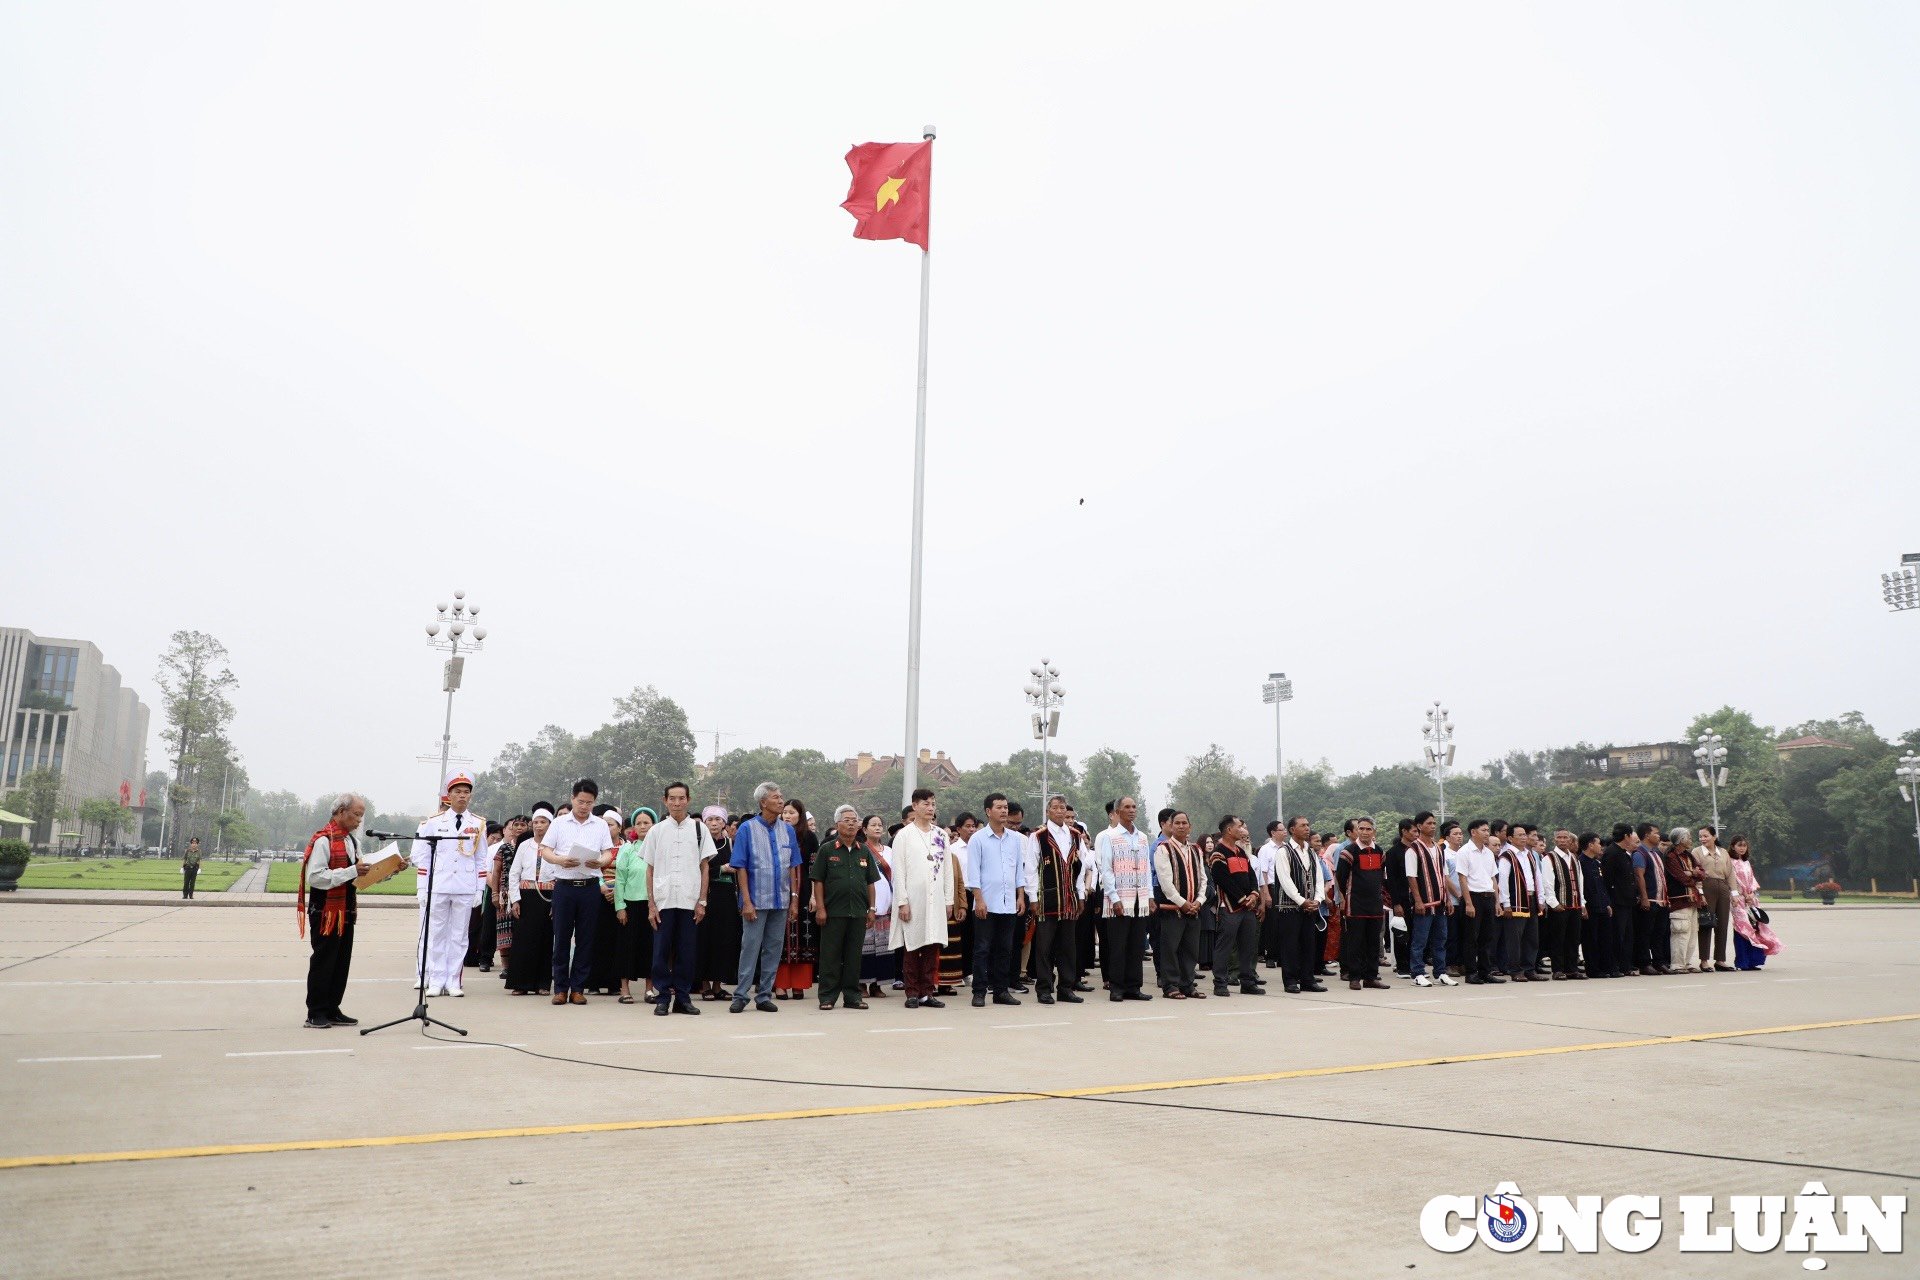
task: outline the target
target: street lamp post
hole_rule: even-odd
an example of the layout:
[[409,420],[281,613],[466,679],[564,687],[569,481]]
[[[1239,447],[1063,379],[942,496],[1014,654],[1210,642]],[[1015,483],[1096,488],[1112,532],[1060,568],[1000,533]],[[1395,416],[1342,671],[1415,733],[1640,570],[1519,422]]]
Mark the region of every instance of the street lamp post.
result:
[[1040,664],[1030,669],[1030,680],[1023,691],[1031,709],[1030,720],[1034,737],[1042,743],[1042,768],[1040,804],[1040,821],[1044,822],[1050,795],[1048,787],[1048,771],[1050,739],[1057,735],[1060,716],[1059,704],[1064,700],[1064,690],[1058,679],[1059,669],[1043,658]]
[[443,687],[447,700],[440,755],[440,771],[435,783],[436,800],[445,778],[452,747],[451,732],[451,716],[454,692],[460,687],[464,664],[464,654],[480,652],[488,629],[473,622],[479,611],[478,606],[465,604],[465,590],[455,590],[451,611],[446,603],[437,603],[437,618],[426,626],[430,648],[447,652],[449,656],[443,667]]
[[1907,553],[1902,556],[1902,565],[1899,570],[1882,574],[1883,599],[1892,611],[1920,610],[1920,553]]
[[1282,673],[1270,673],[1268,680],[1262,686],[1264,703],[1273,705],[1275,718],[1276,780],[1276,818],[1284,825],[1287,821],[1284,805],[1283,777],[1284,765],[1281,714],[1282,705],[1293,698],[1292,682]]
[[1721,828],[1717,797],[1718,786],[1727,784],[1728,770],[1725,762],[1729,754],[1722,735],[1714,731],[1699,735],[1694,756],[1696,763],[1696,775],[1702,787],[1710,791],[1714,827],[1716,832]]
[[1900,758],[1895,771],[1903,798],[1913,807],[1916,841],[1920,846],[1920,754],[1907,753]]
[[1453,727],[1448,710],[1437,699],[1425,715],[1425,725],[1422,732],[1426,762],[1438,788],[1438,817],[1444,823],[1446,816],[1445,787],[1446,773],[1454,761]]

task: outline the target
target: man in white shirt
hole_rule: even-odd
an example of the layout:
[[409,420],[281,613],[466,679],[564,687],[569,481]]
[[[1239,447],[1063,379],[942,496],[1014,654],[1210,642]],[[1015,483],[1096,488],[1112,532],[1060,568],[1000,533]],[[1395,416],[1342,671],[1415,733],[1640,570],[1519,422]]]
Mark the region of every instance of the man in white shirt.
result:
[[1489,844],[1489,822],[1484,819],[1476,819],[1468,824],[1468,841],[1456,855],[1459,891],[1465,904],[1466,934],[1462,959],[1468,985],[1503,984],[1506,980],[1494,971],[1494,937],[1501,925],[1502,910],[1499,904],[1497,853]]
[[552,912],[552,1004],[588,1004],[585,993],[592,965],[594,933],[601,906],[600,870],[610,863],[614,842],[606,821],[592,813],[599,791],[593,779],[582,779],[574,784],[571,807],[553,820],[538,847],[538,856],[555,867]]
[[1148,836],[1136,826],[1138,802],[1131,796],[1120,798],[1114,809],[1115,823],[1095,840],[1106,915],[1103,924],[1104,967],[1110,1001],[1153,999],[1142,991],[1146,927],[1155,909],[1152,888],[1152,868]]
[[1278,918],[1279,952],[1285,991],[1289,994],[1327,991],[1318,976],[1324,943],[1319,910],[1328,893],[1328,883],[1320,858],[1311,847],[1312,827],[1308,818],[1296,816],[1289,824],[1287,840],[1275,857],[1275,895],[1273,911]]
[[1262,898],[1259,943],[1260,956],[1267,968],[1279,967],[1279,914],[1274,908],[1277,903],[1277,861],[1283,829],[1282,823],[1277,819],[1266,825],[1267,840],[1252,855],[1253,867]]
[[437,840],[415,839],[409,857],[419,879],[418,898],[426,941],[423,971],[415,974],[429,996],[463,996],[462,971],[467,951],[473,904],[487,871],[486,822],[468,809],[472,794],[472,777],[462,769],[448,775],[442,790],[448,808],[418,826],[417,837],[438,836]]
[[[307,1010],[306,1028],[317,1029],[357,1025],[357,1020],[344,1014],[340,1006],[348,979],[357,909],[354,880],[367,869],[360,864],[357,837],[353,834],[364,819],[367,803],[363,797],[351,792],[336,797],[328,824],[312,837],[302,864],[300,891],[302,914],[311,944],[306,996]],[[311,906],[305,901],[310,890]]]
[[647,865],[648,909],[653,931],[652,981],[657,994],[656,1016],[674,1013],[698,1015],[701,1011],[691,1003],[697,956],[697,924],[704,919],[707,904],[709,861],[717,851],[705,824],[689,816],[690,792],[686,784],[677,781],[666,788],[663,799],[668,815],[652,827],[644,841],[642,854]]

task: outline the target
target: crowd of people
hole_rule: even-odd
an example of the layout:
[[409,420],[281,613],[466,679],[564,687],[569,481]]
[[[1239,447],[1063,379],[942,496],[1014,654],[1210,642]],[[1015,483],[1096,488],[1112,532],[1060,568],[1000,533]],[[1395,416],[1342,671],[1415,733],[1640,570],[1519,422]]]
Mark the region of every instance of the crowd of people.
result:
[[[464,996],[464,969],[494,970],[509,993],[580,1006],[593,994],[651,1004],[654,1015],[698,1014],[703,1001],[768,1012],[811,996],[821,1009],[861,1009],[898,991],[908,1008],[939,1008],[965,993],[973,1006],[1072,1003],[1102,991],[1111,1002],[1265,995],[1274,969],[1286,994],[1324,992],[1333,976],[1353,990],[1386,989],[1388,970],[1421,987],[1756,970],[1782,949],[1761,903],[1745,836],[1621,822],[1606,837],[1498,820],[1446,821],[1418,812],[1384,846],[1371,818],[1350,819],[1339,834],[1316,830],[1305,816],[1268,824],[1262,845],[1235,814],[1200,833],[1186,811],[1162,808],[1149,835],[1132,796],[1112,801],[1096,834],[1058,794],[1031,824],[1018,801],[998,793],[943,825],[933,790],[919,788],[895,821],[842,804],[822,831],[804,803],[768,781],[755,789],[749,815],[712,804],[695,816],[687,784],[668,785],[659,805],[620,809],[582,778],[563,807],[543,802],[500,823],[470,814],[471,777],[448,777],[442,812],[422,825],[410,857],[419,874],[423,938],[420,982],[430,996]],[[301,911],[313,927],[307,1026],[353,1025],[338,1005],[350,959],[355,878],[366,872],[355,837],[365,800],[345,794],[307,850]]]

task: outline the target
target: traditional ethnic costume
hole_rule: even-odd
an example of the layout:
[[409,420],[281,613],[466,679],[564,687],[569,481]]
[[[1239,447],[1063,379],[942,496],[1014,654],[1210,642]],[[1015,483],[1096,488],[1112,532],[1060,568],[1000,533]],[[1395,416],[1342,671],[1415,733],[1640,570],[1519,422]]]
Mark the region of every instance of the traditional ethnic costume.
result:
[[1342,892],[1342,964],[1348,975],[1350,988],[1384,988],[1389,985],[1379,980],[1381,939],[1386,911],[1384,876],[1385,856],[1378,847],[1356,843],[1343,850],[1336,865],[1335,880]]
[[[706,913],[698,928],[697,980],[702,986],[714,988],[703,999],[725,999],[728,994],[725,987],[734,981],[738,973],[742,927],[736,879],[730,864],[731,840],[724,834],[712,837],[713,852],[708,859],[708,903]],[[709,806],[702,814],[702,820],[716,816],[724,822],[727,812],[719,806]]]
[[[530,834],[521,841],[510,864],[508,879],[509,912],[514,915],[514,944],[508,966],[506,985],[516,995],[547,993],[551,980],[551,904],[554,867],[538,857],[539,838]],[[552,817],[552,810],[543,804],[532,811],[536,817]]]
[[[890,949],[905,948],[903,975],[908,1007],[944,1007],[934,994],[938,955],[948,936],[948,909],[954,898],[953,871],[948,834],[936,825],[924,831],[911,821],[894,836],[892,864],[894,906],[890,928]],[[911,915],[911,921],[900,919],[903,906]]]
[[309,936],[311,947],[306,997],[309,1028],[349,1024],[340,1006],[348,980],[357,910],[356,890],[353,883],[357,876],[358,846],[356,838],[331,821],[311,838],[302,865],[296,903],[301,932]]
[[[775,977],[775,991],[803,993],[814,985],[816,964],[819,956],[819,933],[810,906],[802,902],[789,911],[780,962]],[[810,894],[811,868],[819,849],[818,837],[803,822],[794,830],[799,845],[802,894]]]
[[1781,954],[1783,945],[1766,922],[1755,914],[1760,908],[1760,889],[1750,862],[1742,858],[1733,858],[1731,867],[1732,919],[1735,943],[1735,966],[1743,971],[1762,968],[1768,956]]

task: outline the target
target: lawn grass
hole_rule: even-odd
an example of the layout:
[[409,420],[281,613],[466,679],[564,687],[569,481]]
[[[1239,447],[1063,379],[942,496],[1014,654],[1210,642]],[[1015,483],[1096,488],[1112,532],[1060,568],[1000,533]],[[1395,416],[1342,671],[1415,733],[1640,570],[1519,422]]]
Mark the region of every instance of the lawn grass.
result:
[[[19,888],[32,889],[133,890],[180,892],[183,877],[179,862],[160,858],[130,859],[89,858],[85,859],[36,858],[29,863],[19,880]],[[246,862],[202,861],[196,882],[196,892],[219,892],[230,886],[249,866]]]
[[[267,880],[267,892],[295,894],[298,884],[299,864],[294,862],[276,862],[270,867]],[[362,892],[375,895],[400,895],[413,896],[416,892],[416,872],[407,867],[386,881]]]

